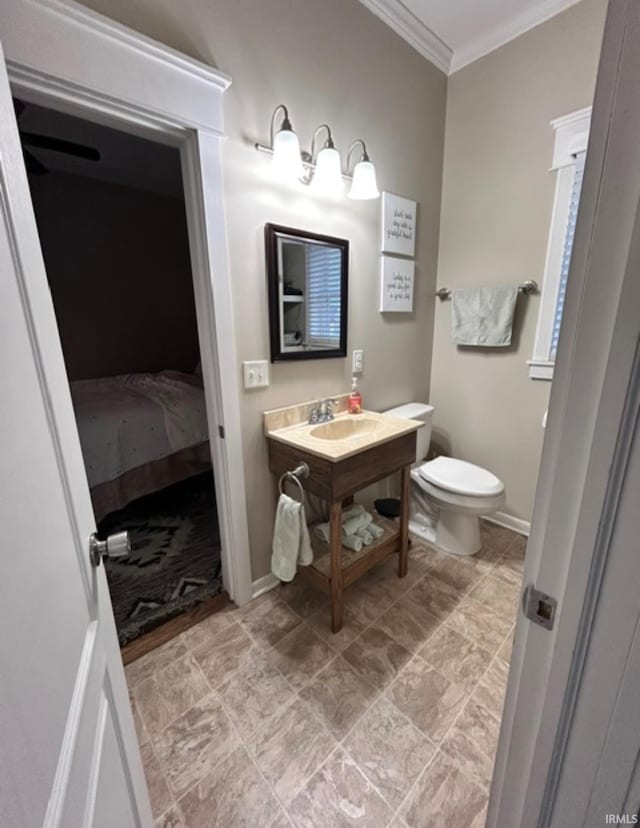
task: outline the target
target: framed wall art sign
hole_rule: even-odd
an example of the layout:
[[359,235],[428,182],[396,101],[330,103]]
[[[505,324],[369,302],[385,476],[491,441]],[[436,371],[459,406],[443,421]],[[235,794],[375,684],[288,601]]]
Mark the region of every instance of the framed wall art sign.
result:
[[413,302],[415,263],[409,260],[394,257],[382,256],[381,261],[380,312],[411,312],[413,308]]
[[411,257],[415,256],[415,243],[417,202],[383,191],[381,202],[382,215],[381,228],[382,232],[381,245],[381,252]]

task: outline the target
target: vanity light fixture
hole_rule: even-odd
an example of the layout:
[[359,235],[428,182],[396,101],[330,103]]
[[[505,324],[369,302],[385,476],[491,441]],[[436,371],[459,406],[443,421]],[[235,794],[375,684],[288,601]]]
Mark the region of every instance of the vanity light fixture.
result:
[[[299,140],[290,123],[287,107],[281,104],[276,107],[272,116],[270,128],[271,144],[273,151],[273,167],[279,177],[289,181],[295,181],[304,175]],[[274,134],[275,119],[280,109],[283,113],[283,118],[279,130]]]
[[365,142],[361,139],[356,139],[351,145],[347,157],[347,172],[350,167],[351,157],[354,150],[358,145],[361,145],[362,151],[360,159],[355,165],[353,172],[352,183],[348,196],[352,199],[361,200],[377,199],[380,195],[377,185],[375,165],[371,162],[367,152]]
[[[315,131],[312,139],[310,181],[314,189],[326,193],[339,193],[343,186],[340,155],[334,144],[330,127],[326,124],[322,124]],[[323,146],[316,155],[316,140],[319,132],[324,129],[327,133],[327,137]]]
[[[270,127],[271,145],[267,146],[259,143],[255,143],[256,150],[273,155],[273,166],[280,178],[292,182],[298,180],[307,185],[313,184],[313,190],[334,193],[340,192],[343,178],[351,182],[349,198],[361,200],[376,199],[380,194],[377,186],[375,166],[371,163],[364,140],[358,139],[352,143],[347,158],[347,171],[342,171],[340,155],[334,144],[331,129],[327,124],[322,124],[314,131],[310,153],[301,150],[299,142],[290,122],[287,107],[281,103],[274,109]],[[357,146],[361,146],[360,158],[355,164],[352,175],[350,171],[351,156]],[[327,134],[324,144],[316,153],[316,142],[319,132],[324,129]],[[275,133],[275,122],[279,112],[284,113],[279,131]]]

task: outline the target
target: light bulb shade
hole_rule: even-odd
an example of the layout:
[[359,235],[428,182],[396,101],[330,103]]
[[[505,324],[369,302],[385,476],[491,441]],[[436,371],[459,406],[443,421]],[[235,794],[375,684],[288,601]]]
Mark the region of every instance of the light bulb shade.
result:
[[312,182],[314,189],[320,191],[328,193],[338,193],[342,188],[343,182],[341,169],[340,154],[334,147],[325,147],[317,154],[316,164]]
[[380,194],[377,186],[375,166],[369,161],[360,161],[355,165],[352,183],[348,198],[360,200],[368,200],[378,198]]
[[301,157],[299,140],[296,134],[292,130],[282,129],[274,136],[273,147],[273,168],[279,178],[289,181],[294,181],[300,178],[304,173]]

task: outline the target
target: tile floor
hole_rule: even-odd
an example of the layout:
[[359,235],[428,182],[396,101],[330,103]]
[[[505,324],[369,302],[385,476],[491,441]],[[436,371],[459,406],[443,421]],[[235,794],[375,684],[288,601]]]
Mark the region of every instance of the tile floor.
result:
[[390,560],[370,572],[348,592],[344,629],[336,636],[329,633],[327,599],[301,581],[275,589],[240,609],[233,607],[213,616],[125,668],[157,826],[177,828],[292,828],[386,828],[482,828],[500,723],[526,540],[508,530],[484,522],[482,551],[471,559],[456,559],[413,539],[408,578],[397,579]]

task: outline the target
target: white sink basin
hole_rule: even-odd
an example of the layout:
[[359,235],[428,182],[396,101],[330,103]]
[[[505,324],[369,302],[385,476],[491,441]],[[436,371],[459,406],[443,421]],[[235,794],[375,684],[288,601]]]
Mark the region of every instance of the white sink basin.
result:
[[380,430],[380,422],[361,415],[351,415],[349,416],[318,425],[309,431],[309,435],[315,438],[331,441],[335,441],[346,440],[355,437],[371,435]]

